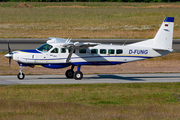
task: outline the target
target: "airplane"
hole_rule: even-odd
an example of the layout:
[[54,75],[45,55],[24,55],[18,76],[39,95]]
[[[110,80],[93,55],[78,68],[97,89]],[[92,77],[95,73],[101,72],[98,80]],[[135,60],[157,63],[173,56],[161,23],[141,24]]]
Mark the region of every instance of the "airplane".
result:
[[[55,69],[59,69],[71,66],[71,69],[68,69],[65,74],[67,78],[73,78],[76,80],[80,80],[83,78],[83,74],[80,70],[82,65],[114,65],[126,63],[141,60],[162,56],[166,55],[173,51],[172,46],[173,39],[174,17],[165,17],[165,18],[154,38],[126,45],[118,45],[106,44],[87,42],[82,43],[76,42],[71,42],[71,39],[66,39],[60,38],[50,37],[46,44],[42,45],[36,49],[30,50],[20,50],[11,52],[11,50],[8,41],[8,53],[4,56],[9,59],[9,64],[12,59],[18,63],[20,67],[19,68],[20,71],[17,76],[18,80],[22,80],[25,78],[25,74],[22,72],[23,68],[28,67],[33,67],[37,65],[40,65],[47,68]],[[74,67],[77,66],[77,71],[74,72]]]

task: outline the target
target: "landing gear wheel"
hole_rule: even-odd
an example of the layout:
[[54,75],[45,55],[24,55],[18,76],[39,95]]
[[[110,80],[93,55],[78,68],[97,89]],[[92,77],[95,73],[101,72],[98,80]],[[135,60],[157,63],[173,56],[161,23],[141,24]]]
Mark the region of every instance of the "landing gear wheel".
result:
[[25,77],[24,73],[21,74],[20,72],[17,76],[19,80],[23,80]]
[[74,72],[74,71],[70,69],[68,70],[67,70],[65,74],[67,78],[73,78]]
[[77,80],[81,80],[83,77],[83,73],[80,71],[76,71],[74,74],[74,79]]

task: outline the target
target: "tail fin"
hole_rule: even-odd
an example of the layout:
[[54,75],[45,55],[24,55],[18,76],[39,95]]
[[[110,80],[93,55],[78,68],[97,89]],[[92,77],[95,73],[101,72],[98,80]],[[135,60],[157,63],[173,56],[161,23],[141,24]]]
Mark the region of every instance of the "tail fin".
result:
[[163,22],[156,35],[154,38],[155,39],[144,40],[146,41],[138,42],[133,44],[127,45],[130,46],[146,47],[150,47],[154,49],[161,50],[168,50],[172,51],[172,47],[173,35],[174,21],[174,17],[166,17]]
[[154,48],[157,48],[171,50],[172,48],[173,35],[174,21],[174,17],[166,17],[164,20],[164,21],[161,26],[153,40],[154,42]]

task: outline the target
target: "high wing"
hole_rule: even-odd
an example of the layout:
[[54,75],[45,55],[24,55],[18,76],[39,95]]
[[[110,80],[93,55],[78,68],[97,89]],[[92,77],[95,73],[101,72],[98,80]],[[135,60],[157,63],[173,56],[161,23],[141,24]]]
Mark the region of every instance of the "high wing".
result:
[[70,41],[72,40],[68,38],[67,40],[62,38],[58,38],[50,37],[48,41],[46,42],[49,43],[60,43],[62,47],[69,48],[81,49],[84,48],[92,47],[101,44],[99,43],[95,43],[87,42],[83,43],[75,42],[75,43]]
[[48,41],[46,42],[49,43],[64,43],[68,40],[69,41],[71,39],[67,38],[69,39],[57,38],[53,37],[49,37]]
[[87,42],[83,43],[75,42],[75,43],[70,41],[72,40],[68,38],[67,40],[62,38],[58,38],[50,37],[48,41],[46,42],[49,43],[60,43],[61,46],[65,48],[71,48],[71,50],[67,58],[66,63],[68,63],[71,58],[72,55],[74,50],[77,49],[85,49],[89,47],[97,46],[98,45],[102,43],[95,43]]
[[74,42],[76,43],[66,43],[62,44],[63,47],[68,48],[72,48],[79,49],[91,47],[101,44],[99,43],[92,43],[88,42],[84,43]]

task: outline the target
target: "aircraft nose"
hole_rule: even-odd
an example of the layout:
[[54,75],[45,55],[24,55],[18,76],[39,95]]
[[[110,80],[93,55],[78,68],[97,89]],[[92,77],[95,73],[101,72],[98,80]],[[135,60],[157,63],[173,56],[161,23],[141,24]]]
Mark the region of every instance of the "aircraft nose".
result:
[[8,54],[4,55],[6,58],[13,58],[13,53],[6,53]]
[[10,52],[5,55],[4,56],[9,59],[9,66],[11,64],[11,60],[13,57],[13,53]]

